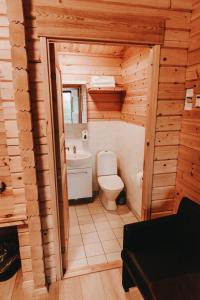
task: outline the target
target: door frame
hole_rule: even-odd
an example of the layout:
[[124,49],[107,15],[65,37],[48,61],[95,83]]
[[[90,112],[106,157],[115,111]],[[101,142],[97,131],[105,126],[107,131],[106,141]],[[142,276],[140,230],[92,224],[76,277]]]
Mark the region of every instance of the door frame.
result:
[[[41,60],[43,67],[44,87],[46,108],[47,126],[47,139],[48,151],[49,171],[49,175],[52,199],[53,199],[53,211],[54,229],[55,247],[56,265],[57,281],[63,278],[62,252],[61,251],[61,240],[60,227],[63,226],[60,222],[59,212],[57,179],[56,160],[54,123],[51,86],[50,67],[49,47],[49,43],[68,42],[104,44],[121,45],[127,45],[134,46],[134,44],[130,42],[125,44],[116,41],[111,43],[101,41],[101,42],[94,40],[95,41],[79,40],[63,39],[53,39],[45,37],[40,37]],[[144,161],[143,185],[142,194],[142,220],[150,219],[151,215],[151,201],[153,178],[154,146],[155,147],[156,116],[157,106],[158,84],[160,61],[160,45],[150,45],[151,49],[152,62],[149,69],[151,76],[148,83],[148,103],[150,104],[147,110],[147,119],[145,129],[145,138]],[[145,45],[136,45],[135,46],[145,47]],[[150,89],[153,85],[154,89]]]

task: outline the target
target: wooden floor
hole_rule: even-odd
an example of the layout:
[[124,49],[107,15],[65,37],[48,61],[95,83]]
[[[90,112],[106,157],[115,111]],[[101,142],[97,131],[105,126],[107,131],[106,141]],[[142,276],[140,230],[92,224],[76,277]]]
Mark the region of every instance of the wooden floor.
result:
[[49,295],[38,296],[34,296],[33,291],[29,289],[22,289],[22,276],[20,271],[12,278],[10,280],[0,283],[0,299],[3,300],[47,300],[103,300],[141,300],[143,299],[139,292],[136,288],[130,289],[130,293],[124,293],[121,283],[121,268],[115,268],[117,269],[108,270],[89,274],[71,278],[61,281],[51,285],[49,291]]

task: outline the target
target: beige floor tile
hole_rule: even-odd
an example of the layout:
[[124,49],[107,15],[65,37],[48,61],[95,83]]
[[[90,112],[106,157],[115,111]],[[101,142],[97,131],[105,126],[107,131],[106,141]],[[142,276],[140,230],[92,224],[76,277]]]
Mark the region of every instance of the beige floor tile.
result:
[[94,214],[93,213],[92,218],[95,223],[99,222],[103,222],[107,221],[106,217],[104,213],[102,214],[103,213],[99,214]]
[[82,234],[82,237],[84,245],[98,243],[100,243],[99,237],[97,233],[95,232],[90,232],[92,233],[88,233]]
[[74,225],[78,225],[78,219],[76,215],[69,215],[69,224],[73,226]]
[[101,243],[97,243],[93,244],[89,244],[84,246],[86,255],[88,257],[95,256],[99,255],[104,254],[104,253]]
[[76,208],[76,212],[77,216],[82,216],[89,215],[90,214],[89,210],[87,206],[82,206],[84,207],[78,207]]
[[138,222],[138,220],[134,217],[128,217],[123,219],[122,220],[123,224],[126,225],[124,224],[129,224]]
[[87,259],[85,258],[81,258],[83,259],[74,260],[70,261],[69,259],[68,264],[68,271],[69,271],[76,268],[83,267],[88,265]]
[[80,229],[79,225],[72,225],[74,226],[70,226],[69,229],[69,236],[74,235],[80,234]]
[[106,256],[102,254],[103,255],[101,255],[90,257],[87,258],[88,264],[91,265],[99,264],[103,263],[107,263],[107,261]]
[[112,211],[114,212],[107,212],[105,213],[108,220],[115,220],[120,219],[120,217],[116,211]]
[[80,229],[81,233],[86,233],[95,232],[96,230],[96,226],[95,228],[94,224],[82,224],[84,225],[80,225]]
[[117,240],[116,239],[114,240],[102,241],[102,245],[104,250],[106,254],[108,253],[117,252],[121,250],[120,246]]
[[71,214],[75,213],[76,215],[76,211],[75,206],[69,206],[69,213]]
[[107,261],[109,262],[121,260],[121,252],[119,251],[115,252],[106,254]]
[[85,258],[85,254],[84,247],[82,246],[79,246],[75,247],[69,247],[68,250],[68,260],[75,261],[73,260],[78,260],[84,258]]
[[113,228],[113,231],[117,239],[118,238],[122,238],[123,236],[123,232],[124,228],[122,227],[118,227],[120,228]]
[[91,215],[97,214],[104,213],[104,209],[100,206],[96,206],[98,207],[89,207],[89,212],[90,210]]
[[102,206],[100,202],[96,202],[88,204],[89,211],[91,209],[102,208]]
[[121,214],[120,215],[121,218],[123,219],[132,218],[136,219],[136,218],[130,210],[129,212]]
[[119,215],[124,214],[130,212],[129,208],[125,205],[119,205],[117,209],[117,212]]
[[99,237],[101,241],[106,241],[114,239],[116,239],[116,238],[113,232],[109,227],[108,229],[104,230],[106,229],[99,229],[98,232]]
[[103,221],[105,222],[97,222],[96,221],[95,226],[97,230],[98,231],[104,229],[104,230],[109,229],[111,228],[108,221]]
[[109,220],[109,225],[110,223],[111,228],[117,228],[125,226],[124,225],[123,221],[120,219],[116,219],[118,220]]
[[90,224],[93,223],[92,217],[89,215],[84,215],[82,216],[78,216],[78,221],[80,225],[86,224]]
[[82,246],[83,244],[82,238],[81,234],[77,235],[73,235],[69,237],[69,245],[68,243],[69,247],[79,246]]

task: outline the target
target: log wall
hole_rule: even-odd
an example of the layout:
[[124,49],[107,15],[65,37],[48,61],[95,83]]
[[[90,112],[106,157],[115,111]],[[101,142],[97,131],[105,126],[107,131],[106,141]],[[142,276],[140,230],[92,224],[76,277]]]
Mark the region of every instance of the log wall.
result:
[[[173,213],[175,206],[175,191],[177,167],[178,149],[180,141],[181,120],[183,111],[185,92],[186,64],[187,66],[187,49],[181,47],[177,49],[177,44],[175,43],[173,48],[173,44],[170,44],[170,47],[166,46],[161,48],[160,65],[158,96],[157,110],[156,133],[154,159],[153,179],[152,198],[151,212],[152,218]],[[189,34],[189,31],[185,30],[185,34]]]
[[42,290],[46,290],[45,286],[46,282],[44,268],[43,254],[38,196],[35,162],[33,147],[32,120],[29,92],[28,69],[24,24],[23,7],[21,1],[6,0],[0,3],[4,10],[4,13],[8,19],[7,26],[9,25],[7,40],[8,38],[11,46],[8,61],[5,61],[5,68],[2,69],[5,74],[4,82],[7,84],[3,95],[4,111],[4,116],[7,140],[7,144],[10,163],[11,177],[12,179],[12,173],[17,173],[18,180],[21,180],[21,186],[16,184],[17,181],[12,181],[14,197],[14,211],[18,210],[23,208],[23,216],[19,216],[18,220],[14,224],[10,221],[9,226],[18,225],[18,230],[22,268],[24,283],[27,286],[34,286],[35,289]]
[[9,23],[6,8],[6,1],[0,1],[0,180],[6,183],[7,187],[5,192],[0,196],[1,200],[0,217],[0,223],[6,221],[3,219],[11,220],[24,219],[26,214],[25,209],[25,205],[24,188],[22,172],[22,162],[19,147],[19,136],[17,127],[16,110],[14,98],[13,85],[12,65],[11,60],[11,47],[9,39]]
[[[106,56],[105,54],[101,55],[89,54],[65,53],[67,54],[63,54],[60,60],[60,65],[62,77],[62,81],[64,84],[68,83],[72,84],[83,83],[89,87],[90,83],[91,76],[114,76],[117,87],[122,84],[121,65],[122,61],[122,57],[111,57],[111,55]],[[112,93],[88,93],[88,100],[87,104],[88,112],[88,120],[116,119],[120,119],[121,115],[122,98],[120,94]]]
[[[39,249],[41,249],[41,239],[40,235],[42,232],[45,266],[45,271],[48,281],[52,282],[56,280],[52,209],[52,202],[49,182],[48,165],[48,154],[46,134],[47,130],[47,123],[44,106],[43,82],[39,39],[37,34],[35,4],[56,6],[64,4],[68,8],[73,9],[73,13],[80,15],[80,9],[84,16],[86,11],[103,16],[105,12],[117,18],[128,14],[130,18],[136,15],[147,15],[156,18],[159,16],[166,19],[166,26],[164,43],[161,52],[157,116],[154,171],[152,197],[152,217],[172,213],[174,208],[174,198],[180,128],[180,122],[182,111],[183,100],[185,95],[185,73],[187,61],[187,50],[189,43],[189,37],[191,10],[191,1],[170,0],[152,1],[154,0],[132,1],[95,1],[95,5],[91,5],[91,1],[61,1],[33,0],[25,1],[24,6],[25,18],[26,46],[28,57],[28,63],[33,126],[30,127],[34,134],[34,144],[32,148],[36,157],[37,182],[33,184],[36,189],[30,194],[37,198],[37,189],[38,187],[40,206],[40,213],[42,225],[42,231],[40,229],[40,222],[38,222],[38,209],[36,204],[36,223],[34,226],[35,234],[40,242]],[[37,269],[42,275],[43,269],[41,263]],[[88,31],[95,26],[91,23],[88,27]],[[42,261],[42,254],[40,251],[39,260]],[[36,178],[27,174],[27,178]],[[25,183],[32,186],[32,182]],[[16,38],[20,36],[16,34]],[[2,0],[0,2],[2,7]],[[35,269],[37,264],[36,260]]]
[[193,8],[191,22],[191,26],[190,43],[188,55],[188,64],[186,76],[186,88],[194,88],[194,93],[192,109],[191,111],[184,111],[182,121],[182,126],[180,138],[179,156],[178,163],[178,169],[176,185],[176,191],[177,207],[182,197],[186,196],[200,203],[200,108],[195,107],[195,97],[200,94],[200,34],[199,30],[200,26],[200,0],[195,0],[197,1],[193,1]]
[[122,65],[122,78],[124,87],[126,91],[126,95],[123,104],[121,112],[121,119],[128,122],[134,123],[141,126],[145,126],[146,115],[147,115],[148,78],[150,75],[148,72],[150,62],[150,58],[149,53],[150,52],[149,48],[138,48],[140,47],[134,49],[132,48],[127,49],[123,58]]

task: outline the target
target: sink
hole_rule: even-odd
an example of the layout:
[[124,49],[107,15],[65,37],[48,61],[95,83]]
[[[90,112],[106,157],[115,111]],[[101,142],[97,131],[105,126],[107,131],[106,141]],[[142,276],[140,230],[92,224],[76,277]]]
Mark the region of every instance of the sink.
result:
[[67,167],[68,169],[77,168],[84,168],[91,167],[92,165],[92,154],[90,152],[86,151],[78,151],[75,153],[67,151],[66,152],[67,163]]

